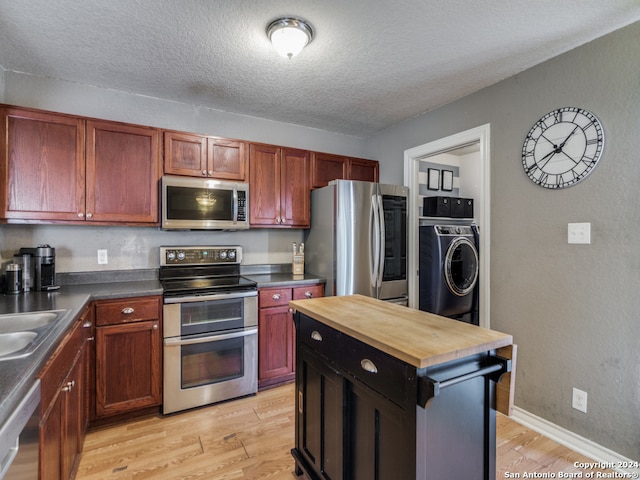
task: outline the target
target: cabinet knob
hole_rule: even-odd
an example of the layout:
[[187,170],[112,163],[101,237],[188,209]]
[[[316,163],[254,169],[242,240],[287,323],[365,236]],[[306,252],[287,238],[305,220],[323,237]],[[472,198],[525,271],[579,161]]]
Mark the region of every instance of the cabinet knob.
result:
[[305,297],[308,298],[312,298],[313,295],[311,291],[306,291],[305,293]]
[[88,336],[87,341],[94,341],[95,339],[95,337],[89,337]]
[[90,321],[88,321],[83,324],[83,328],[91,328],[92,324],[92,322]]
[[158,328],[158,324],[154,324],[152,328],[154,329],[152,330],[158,330],[159,326]]
[[73,388],[75,385],[75,381],[69,381],[71,382],[67,382],[67,383],[61,390],[64,392],[70,392]]
[[319,342],[323,341],[323,338],[321,334],[317,331],[313,331],[311,334],[311,338],[316,341],[320,341]]
[[296,313],[295,312],[295,311],[294,309],[290,307],[289,309],[289,313],[292,314]]
[[86,218],[92,218],[93,214],[92,216],[92,213],[87,213],[86,216]]
[[366,359],[361,360],[361,367],[366,371],[372,373],[377,373],[378,371],[376,366],[371,360],[364,358]]
[[121,312],[122,312],[122,314],[128,315],[134,313],[134,308],[130,307],[125,307],[127,308],[123,308]]
[[207,175],[207,171],[205,170],[203,170],[202,173],[203,176],[206,176]]
[[208,171],[208,176],[213,176],[213,171],[211,170]]
[[274,300],[280,300],[281,297],[280,294],[276,294],[278,293],[274,294],[273,293],[272,298]]
[[77,216],[80,218],[83,218],[84,217],[84,213],[82,212],[78,212]]

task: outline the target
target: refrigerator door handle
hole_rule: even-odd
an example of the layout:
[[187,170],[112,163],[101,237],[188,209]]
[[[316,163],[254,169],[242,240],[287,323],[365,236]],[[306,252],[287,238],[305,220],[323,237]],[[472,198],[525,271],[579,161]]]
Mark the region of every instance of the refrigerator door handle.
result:
[[[378,261],[379,265],[378,270],[377,289],[379,290],[381,287],[384,271],[384,265],[386,245],[386,234],[385,225],[384,208],[383,199],[382,195],[377,195],[377,200],[379,213],[378,216],[380,237],[379,246],[380,244],[379,253],[379,257]],[[378,297],[380,293],[378,290]]]
[[377,199],[378,195],[373,195],[371,199],[371,215],[372,219],[370,235],[370,241],[373,245],[372,259],[370,257],[370,276],[371,286],[377,289],[377,280],[379,273],[380,265],[379,267],[380,251],[381,248],[380,243],[381,235],[380,228],[379,209]]

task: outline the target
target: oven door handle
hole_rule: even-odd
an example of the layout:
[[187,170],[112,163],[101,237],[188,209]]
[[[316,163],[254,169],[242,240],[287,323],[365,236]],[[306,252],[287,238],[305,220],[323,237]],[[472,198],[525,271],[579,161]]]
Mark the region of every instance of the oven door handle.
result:
[[240,298],[257,296],[257,290],[250,290],[252,291],[247,291],[232,293],[222,294],[206,295],[196,296],[198,295],[188,296],[183,296],[171,298],[164,298],[164,303],[166,304],[185,303],[218,300]]
[[235,332],[204,337],[192,338],[192,339],[180,337],[169,338],[164,340],[164,346],[177,346],[198,344],[224,340],[257,334],[258,328],[250,328],[239,332]]

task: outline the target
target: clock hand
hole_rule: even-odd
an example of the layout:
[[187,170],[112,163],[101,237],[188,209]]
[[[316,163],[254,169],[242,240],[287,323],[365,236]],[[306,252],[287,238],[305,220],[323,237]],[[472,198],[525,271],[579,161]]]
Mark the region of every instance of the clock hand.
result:
[[544,166],[542,164],[546,159],[545,166],[551,158],[554,154],[558,153],[557,148],[554,148],[553,150],[544,156],[538,161],[535,163],[539,165],[539,168],[543,168]]
[[578,128],[578,125],[576,125],[569,135],[566,138],[557,148],[558,152],[556,153],[560,153],[560,152],[569,139],[575,132]]

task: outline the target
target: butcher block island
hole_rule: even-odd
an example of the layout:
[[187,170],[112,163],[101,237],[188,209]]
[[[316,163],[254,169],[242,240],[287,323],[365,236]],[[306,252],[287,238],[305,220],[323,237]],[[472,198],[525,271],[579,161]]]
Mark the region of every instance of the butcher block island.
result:
[[[311,479],[352,480],[394,480],[401,479],[442,480],[455,478],[469,480],[495,480],[496,395],[498,382],[514,384],[511,371],[515,361],[513,339],[509,335],[360,295],[292,301],[296,330],[296,439],[292,454],[296,462],[296,475],[304,474]],[[504,393],[508,397],[512,388],[507,387]]]

